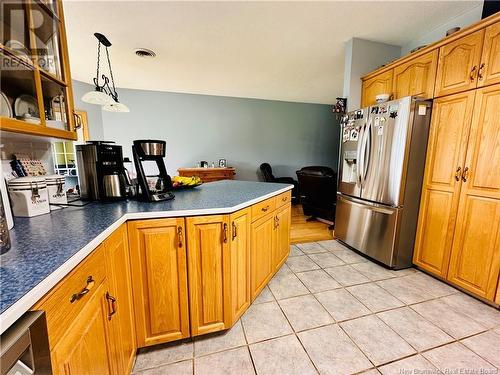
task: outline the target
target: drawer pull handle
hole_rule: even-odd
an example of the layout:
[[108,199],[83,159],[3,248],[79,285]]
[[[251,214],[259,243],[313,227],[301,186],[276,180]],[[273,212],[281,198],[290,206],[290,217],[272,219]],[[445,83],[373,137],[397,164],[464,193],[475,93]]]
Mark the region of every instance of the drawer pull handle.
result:
[[237,227],[234,222],[233,220],[232,225],[232,240],[234,240],[237,236]]
[[92,276],[89,276],[87,279],[86,283],[87,283],[85,287],[79,292],[72,295],[70,301],[70,303],[72,303],[79,300],[87,294],[89,293],[93,286],[95,281],[94,280]]
[[461,166],[457,167],[455,175],[455,179],[456,181],[460,181],[460,177],[461,173],[460,174],[461,170],[461,167],[459,167]]
[[183,229],[180,225],[177,230],[178,238],[178,246],[180,249],[183,245]]
[[281,199],[283,200],[281,201],[286,202],[288,197],[286,197],[286,196]]
[[226,243],[227,243],[227,225],[228,224],[224,223],[223,228],[223,242]]
[[264,207],[260,209],[264,212],[267,212],[269,208],[269,205],[268,205],[265,207]]
[[[108,320],[111,320],[112,316],[116,313],[117,309],[116,308],[116,298],[109,294],[109,292],[106,292],[106,298],[110,303],[111,301],[111,309],[108,315]],[[108,305],[109,307],[109,302]]]

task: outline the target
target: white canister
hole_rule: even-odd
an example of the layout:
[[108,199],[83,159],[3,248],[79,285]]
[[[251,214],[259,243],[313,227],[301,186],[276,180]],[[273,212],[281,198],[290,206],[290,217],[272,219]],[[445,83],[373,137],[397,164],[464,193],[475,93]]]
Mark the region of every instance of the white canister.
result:
[[50,212],[48,194],[45,178],[41,177],[21,177],[13,179],[8,182],[8,189],[14,216],[27,217],[31,217],[48,213]]
[[47,185],[48,195],[50,205],[51,203],[50,210],[56,210],[61,208],[59,207],[51,205],[55,204],[67,204],[67,198],[65,188],[65,177],[61,175],[56,174],[52,175],[46,175],[45,177]]

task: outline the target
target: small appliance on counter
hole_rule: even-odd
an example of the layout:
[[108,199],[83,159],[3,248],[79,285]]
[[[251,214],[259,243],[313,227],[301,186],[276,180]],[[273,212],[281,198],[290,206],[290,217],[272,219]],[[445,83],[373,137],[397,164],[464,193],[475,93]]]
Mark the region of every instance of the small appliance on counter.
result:
[[77,162],[80,179],[80,193],[82,199],[95,200],[115,200],[126,199],[129,195],[131,183],[123,163],[122,146],[116,145],[109,141],[90,141],[85,144],[76,146]]
[[46,181],[47,185],[48,195],[50,207],[51,210],[56,210],[62,208],[57,206],[58,204],[62,205],[66,205],[68,203],[65,188],[65,177],[62,175],[55,174],[53,175],[49,175],[45,176]]
[[[166,142],[161,140],[134,140],[132,150],[137,173],[137,179],[139,184],[140,190],[139,198],[148,201],[152,202],[169,200],[175,198],[171,191],[173,186],[171,179],[167,172],[164,160],[166,153]],[[157,175],[146,175],[143,165],[149,161],[156,162]]]
[[20,177],[8,180],[8,189],[12,206],[13,215],[23,217],[31,217],[49,213],[50,210],[47,187],[47,183],[44,177]]

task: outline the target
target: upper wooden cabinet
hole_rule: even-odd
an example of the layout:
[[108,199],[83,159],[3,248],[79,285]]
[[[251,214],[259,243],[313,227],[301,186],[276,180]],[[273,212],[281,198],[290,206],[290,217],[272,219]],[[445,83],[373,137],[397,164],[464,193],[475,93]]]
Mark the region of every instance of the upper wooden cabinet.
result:
[[392,95],[393,91],[393,70],[389,70],[369,79],[363,81],[362,86],[362,92],[361,107],[364,107],[372,105],[376,103],[376,95],[388,93],[386,94]]
[[110,311],[108,318],[110,326],[110,334],[112,337],[113,343],[111,352],[116,374],[131,373],[137,347],[136,342],[135,325],[133,309],[131,275],[127,228],[125,223],[104,242],[107,270],[108,290],[106,296]]
[[[58,0],[49,2],[21,0],[20,1],[2,2],[2,16],[0,23],[2,30],[0,37],[0,56],[2,64],[0,79],[0,87],[8,102],[10,108],[5,116],[0,116],[0,130],[33,135],[76,140],[73,97],[62,2]],[[30,110],[16,113],[15,102],[21,100],[28,104]],[[29,112],[29,118],[23,115]]]
[[137,342],[140,347],[189,337],[189,320],[185,230],[183,218],[147,220],[128,221],[128,231],[131,261],[136,325]]
[[435,96],[442,96],[475,88],[477,84],[478,72],[480,66],[482,49],[484,34],[484,30],[480,30],[445,45],[439,49],[439,57],[435,88]]
[[483,86],[498,83],[500,83],[500,21],[486,28],[482,56],[478,74],[478,86]]
[[414,251],[413,262],[417,265],[438,276],[445,278],[448,270],[449,258],[452,245],[457,210],[460,193],[460,183],[464,165],[474,102],[474,92],[466,92],[434,100],[423,183],[418,224]]
[[231,284],[230,274],[231,270],[230,253],[229,215],[209,215],[211,216],[186,217],[188,258],[189,293],[191,332],[193,336],[226,329],[231,326],[231,294]]
[[250,290],[250,234],[251,212],[251,208],[246,208],[230,215],[231,231],[230,254],[230,260],[231,268],[230,272],[231,286],[231,319],[233,325],[249,306],[251,301]]
[[426,99],[433,97],[434,86],[438,56],[438,50],[434,50],[406,63],[395,67],[393,74],[393,91],[395,99],[401,98],[407,96],[417,95]]

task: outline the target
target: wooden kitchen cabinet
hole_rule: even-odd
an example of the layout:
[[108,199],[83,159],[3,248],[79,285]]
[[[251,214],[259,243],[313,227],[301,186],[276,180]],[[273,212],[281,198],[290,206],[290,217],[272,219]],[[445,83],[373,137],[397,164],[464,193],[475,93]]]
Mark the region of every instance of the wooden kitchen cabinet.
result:
[[433,96],[438,56],[438,50],[436,49],[408,62],[395,67],[393,74],[393,88],[394,98],[396,99],[408,96],[418,96],[426,99],[434,97]]
[[362,90],[361,107],[364,107],[372,105],[376,103],[376,95],[388,93],[386,94],[392,95],[393,91],[393,70],[389,70],[379,74],[362,82]]
[[108,237],[105,242],[108,290],[106,295],[110,309],[108,317],[110,328],[109,328],[113,343],[111,347],[111,353],[116,374],[127,374],[131,372],[137,347],[136,342],[134,314],[133,309],[130,261],[127,230],[127,225],[123,224]]
[[286,260],[289,254],[290,250],[290,237],[291,215],[291,204],[287,204],[276,210],[275,217],[275,239],[273,249],[273,271],[277,272],[282,265]]
[[65,327],[66,333],[52,350],[51,353],[52,365],[54,374],[101,374],[103,375],[112,374],[112,356],[110,355],[109,344],[108,315],[107,304],[105,296],[106,290],[105,285],[102,284],[97,287],[95,292],[85,304],[85,306],[74,320],[72,325]]
[[250,253],[251,209],[246,208],[230,215],[231,230],[230,259],[231,268],[230,272],[231,286],[231,320],[233,325],[239,319],[249,306],[251,302],[250,283]]
[[500,85],[495,85],[477,90],[474,105],[474,111],[470,133],[460,195],[460,201],[448,275],[449,280],[481,297],[494,301],[500,266],[500,126]]
[[187,247],[190,313],[191,332],[192,336],[198,335],[230,328],[231,324],[231,282],[230,275],[231,271],[230,250],[229,215],[212,215],[208,216],[186,217]]
[[128,222],[128,231],[130,251],[136,326],[137,343],[139,347],[176,340],[190,336],[189,322],[187,274],[186,255],[185,226],[183,218],[137,220]]
[[439,50],[439,56],[435,86],[434,95],[438,97],[476,88],[481,59],[482,50],[484,35],[484,29],[482,29],[442,46]]
[[434,100],[423,183],[413,260],[416,265],[438,276],[445,278],[447,274],[449,258],[452,245],[456,215],[461,187],[460,180],[465,158],[474,101],[474,92],[466,92]]
[[481,61],[478,74],[478,86],[480,87],[493,84],[500,83],[500,22],[498,22],[486,28]]
[[251,223],[251,256],[250,260],[251,268],[251,299],[254,300],[256,296],[260,293],[272,276],[274,268],[273,267],[273,249],[275,240],[274,236],[275,226],[275,215],[273,211]]

